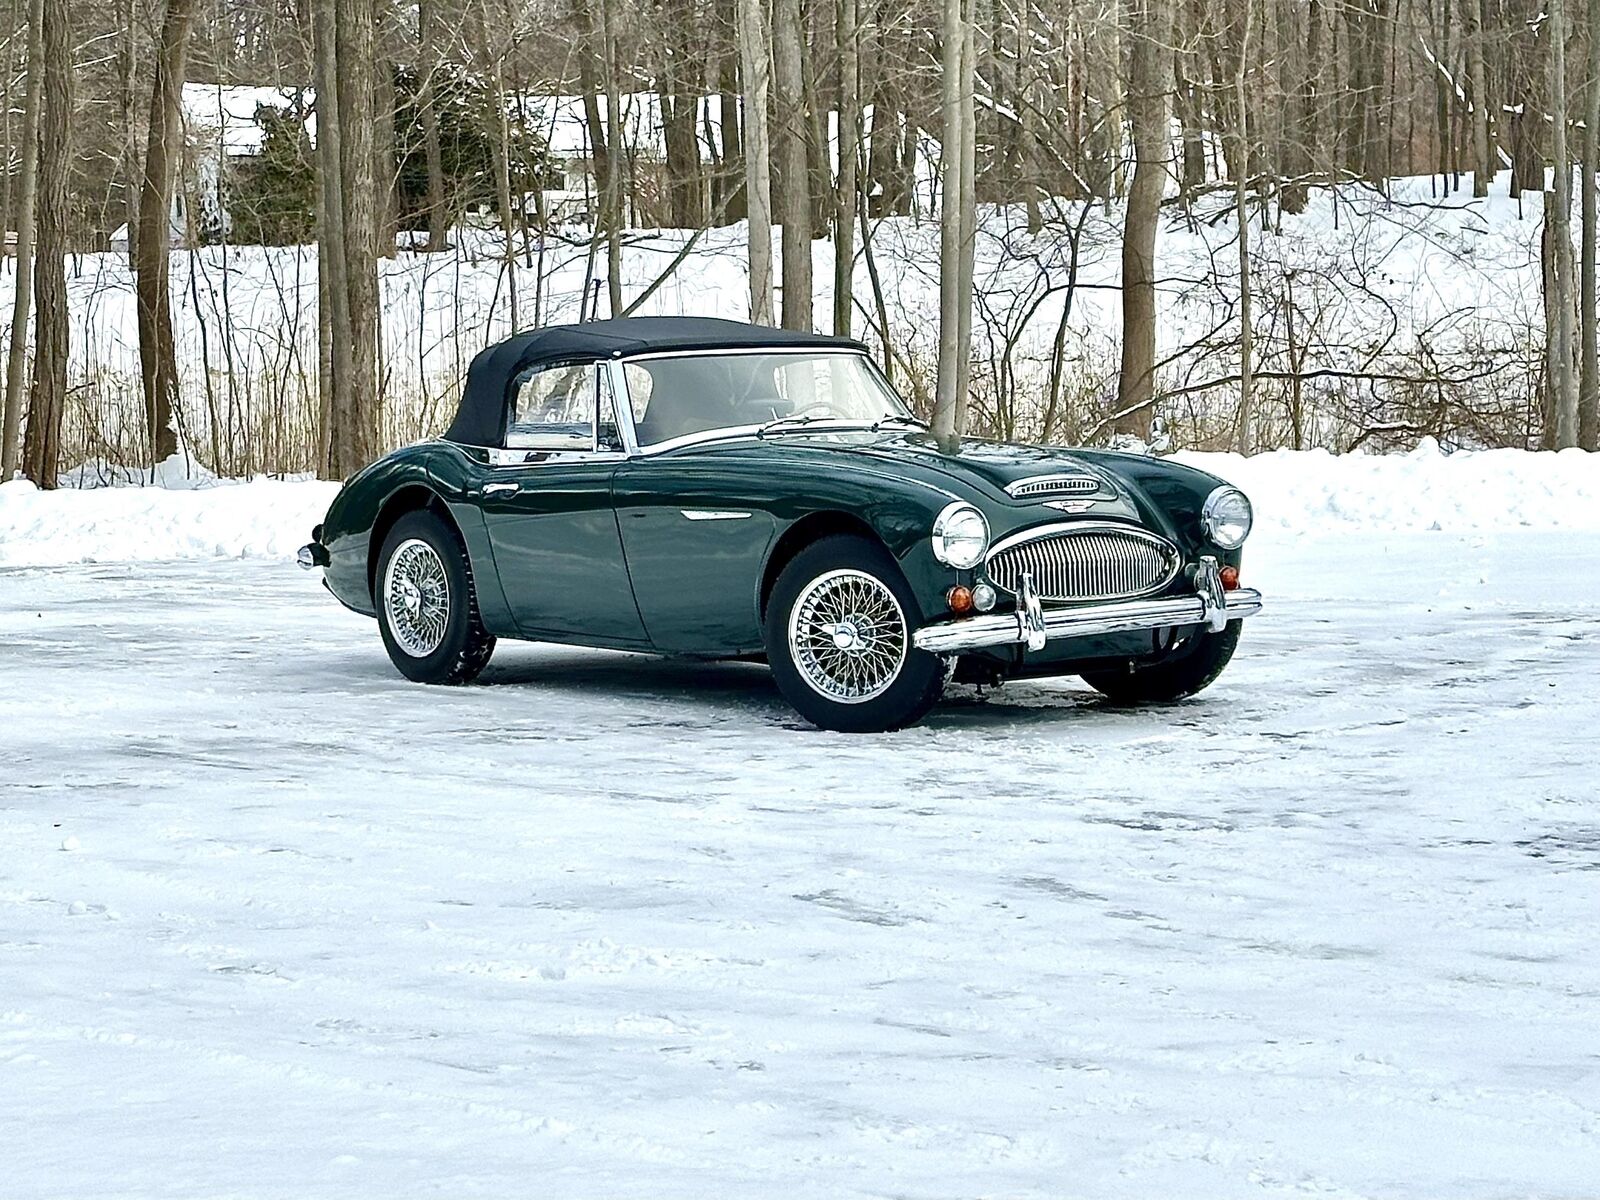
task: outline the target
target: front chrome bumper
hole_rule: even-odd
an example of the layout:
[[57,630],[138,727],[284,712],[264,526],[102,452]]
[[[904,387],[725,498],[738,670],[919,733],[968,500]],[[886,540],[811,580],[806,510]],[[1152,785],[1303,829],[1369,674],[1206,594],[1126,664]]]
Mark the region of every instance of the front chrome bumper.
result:
[[990,647],[1025,644],[1029,650],[1042,650],[1048,640],[1200,625],[1219,632],[1228,622],[1250,616],[1262,609],[1262,596],[1256,589],[1244,588],[1224,591],[1215,558],[1204,557],[1194,571],[1195,595],[1111,602],[1045,611],[1035,595],[1030,574],[1023,575],[1014,612],[963,618],[924,626],[913,635],[915,647],[941,655]]

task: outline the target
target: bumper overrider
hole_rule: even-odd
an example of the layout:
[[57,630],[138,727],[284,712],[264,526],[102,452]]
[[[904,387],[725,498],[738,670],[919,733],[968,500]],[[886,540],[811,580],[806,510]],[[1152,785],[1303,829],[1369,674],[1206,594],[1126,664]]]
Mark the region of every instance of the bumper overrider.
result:
[[1248,588],[1224,590],[1216,558],[1205,556],[1194,569],[1195,595],[1131,600],[1082,605],[1074,608],[1043,610],[1029,574],[1023,573],[1014,611],[963,618],[927,625],[916,631],[912,639],[917,648],[934,653],[945,654],[998,646],[1023,645],[1033,652],[1044,648],[1048,640],[1201,625],[1220,632],[1229,622],[1256,614],[1262,606],[1261,592]]
[[301,568],[308,570],[328,566],[330,562],[329,550],[322,543],[323,525],[319,524],[313,528],[313,541],[299,549],[296,556],[296,561]]

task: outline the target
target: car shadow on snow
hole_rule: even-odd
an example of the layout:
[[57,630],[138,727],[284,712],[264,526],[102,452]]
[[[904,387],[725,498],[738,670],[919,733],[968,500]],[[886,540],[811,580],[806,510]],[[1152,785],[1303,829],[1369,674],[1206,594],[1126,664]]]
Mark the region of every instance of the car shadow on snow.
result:
[[[704,714],[720,712],[757,716],[782,726],[811,730],[781,696],[766,665],[760,662],[671,658],[543,644],[503,645],[474,686],[489,688],[526,688],[655,705],[667,710],[684,709]],[[1098,719],[1121,723],[1150,718],[1153,711],[1173,711],[1204,704],[1196,701],[1139,709],[1114,706],[1090,690],[1065,678],[1012,683],[1001,689],[954,685],[921,724],[935,730],[1003,728]]]

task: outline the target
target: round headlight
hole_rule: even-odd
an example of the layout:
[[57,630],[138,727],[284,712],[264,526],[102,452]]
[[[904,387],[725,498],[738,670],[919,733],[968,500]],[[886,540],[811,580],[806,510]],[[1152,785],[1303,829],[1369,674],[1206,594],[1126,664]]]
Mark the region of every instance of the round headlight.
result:
[[1226,550],[1236,549],[1242,545],[1250,533],[1253,521],[1252,509],[1247,497],[1239,490],[1230,486],[1217,487],[1207,498],[1202,509],[1202,523],[1207,534],[1216,545]]
[[949,505],[940,513],[933,526],[932,545],[934,555],[941,562],[960,569],[972,568],[980,562],[988,545],[989,533],[987,522],[981,512],[970,504],[958,501]]

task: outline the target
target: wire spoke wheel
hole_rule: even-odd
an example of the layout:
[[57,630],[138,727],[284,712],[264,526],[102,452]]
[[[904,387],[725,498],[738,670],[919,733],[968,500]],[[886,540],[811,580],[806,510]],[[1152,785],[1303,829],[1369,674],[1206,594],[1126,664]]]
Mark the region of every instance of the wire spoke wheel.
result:
[[385,612],[394,641],[409,656],[424,659],[438,650],[446,635],[450,613],[450,586],[444,563],[432,545],[422,539],[412,538],[401,543],[390,557],[384,572],[382,593]]
[[821,574],[804,588],[791,608],[788,630],[789,649],[803,679],[813,690],[838,703],[860,704],[880,696],[894,684],[905,663],[909,646],[908,624],[898,599],[886,584],[868,572],[842,568]]

